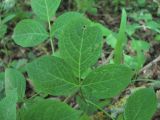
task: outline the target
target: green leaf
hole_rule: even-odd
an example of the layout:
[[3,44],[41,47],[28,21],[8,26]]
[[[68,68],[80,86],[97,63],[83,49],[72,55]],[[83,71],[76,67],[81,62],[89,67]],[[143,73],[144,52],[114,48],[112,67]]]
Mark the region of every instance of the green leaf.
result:
[[127,28],[126,33],[130,36],[131,36],[135,33],[138,28],[140,28],[140,25],[136,23],[132,23],[134,24],[127,24]]
[[157,106],[157,103],[156,94],[155,94],[153,89],[147,88],[143,88],[145,89],[141,89],[132,94],[127,101],[126,108],[125,106],[125,111],[124,116],[125,114],[125,120],[151,120],[151,118],[156,110]]
[[0,39],[4,37],[4,36],[7,31],[7,25],[3,24],[0,23]]
[[4,24],[10,21],[17,16],[16,15],[15,13],[10,13],[9,15],[8,13],[2,21],[3,25]]
[[3,76],[5,76],[3,71],[2,73],[1,71],[0,76],[0,92],[4,87],[4,81],[5,77]]
[[27,63],[27,59],[20,59],[18,60],[14,60],[10,63],[10,67],[12,67],[22,72],[25,72],[25,67],[24,67]]
[[[74,19],[81,18],[79,17],[84,17],[84,15],[80,13],[76,12],[67,12],[58,17],[52,26],[51,31],[51,36],[52,36],[56,35],[54,36],[58,38],[60,37],[60,33],[61,35],[64,27],[65,26],[69,23],[71,22],[69,21],[72,21]],[[65,23],[64,21],[65,19]]]
[[126,33],[125,35],[126,29],[127,17],[125,9],[122,10],[122,15],[120,27],[117,39],[116,48],[115,46],[114,60],[115,63],[121,63],[123,58],[123,48],[126,41]]
[[78,82],[74,76],[72,70],[71,72],[71,68],[61,59],[56,57],[50,56],[44,56],[40,58],[39,58],[27,65],[27,71],[32,82],[36,90],[36,91],[48,94],[55,95],[69,95],[73,93],[77,90],[79,86],[77,84]]
[[26,82],[24,77],[20,72],[15,69],[13,69],[9,68],[5,70],[5,90],[6,96],[11,90],[16,89],[17,89],[17,93],[19,101],[22,100],[25,95],[26,86]]
[[5,98],[0,101],[0,119],[3,120],[16,120],[16,108],[17,96],[15,88],[14,90],[9,92]]
[[83,82],[82,87],[82,91],[87,97],[89,96],[93,96],[99,99],[108,98],[110,98],[118,94],[128,86],[128,85],[131,81],[132,73],[131,69],[127,67],[124,65],[112,64],[108,64],[110,65],[106,65],[99,68],[90,73]]
[[117,38],[116,37],[115,38],[116,34],[112,34],[114,33],[110,34],[107,38],[106,41],[109,46],[110,44],[112,48],[115,48],[117,42]]
[[[79,105],[79,109],[88,115],[90,115],[95,114],[93,113],[97,111],[97,107],[96,109],[95,106],[89,104],[84,100],[85,99],[79,96],[77,96],[76,99],[77,104]],[[97,100],[96,102],[95,99],[91,98],[89,99],[93,99],[91,100],[93,101],[97,104],[98,104]]]
[[17,24],[14,30],[13,38],[16,43],[17,44],[23,47],[32,47],[37,45],[41,43],[48,38],[48,34],[46,30],[45,31],[45,27],[38,22],[34,20],[28,19],[24,20],[23,20]]
[[61,0],[31,0],[31,5],[34,12],[37,16],[43,20],[44,20],[48,22],[49,22],[55,14],[60,4]]
[[149,51],[150,46],[149,43],[145,42],[147,41],[138,40],[134,40],[134,38],[131,42],[131,46],[132,50],[133,50],[137,53],[136,56],[134,56],[124,55],[124,60],[126,65],[127,64],[132,68],[135,70],[139,70],[144,64],[146,60],[146,56],[143,54],[148,51]]
[[99,27],[102,31],[103,35],[103,37],[108,37],[111,33],[112,35],[112,31],[105,26],[99,23],[96,23],[92,22],[92,25],[95,26]]
[[138,5],[144,7],[146,3],[146,0],[137,0]]
[[[94,105],[92,104],[97,104],[96,105],[100,107],[98,108],[103,108],[108,105],[109,105],[111,101],[109,100],[111,99],[107,99],[100,101],[102,100],[97,99],[93,96],[86,96],[89,98],[85,99],[87,98],[84,99],[83,97],[79,96],[77,96],[76,99],[77,104],[79,105],[79,109],[88,115],[92,115],[97,111],[97,107]],[[87,101],[91,100],[92,101],[89,101],[93,103],[91,104],[86,101],[89,100]]]
[[124,118],[123,114],[122,114],[118,115],[118,116],[117,120],[124,120]]
[[146,52],[149,51],[150,46],[149,43],[145,42],[147,41],[138,40],[134,40],[134,38],[131,42],[131,45],[132,49],[138,52],[142,52],[142,51]]
[[138,70],[142,68],[144,64],[146,59],[144,55],[144,53],[141,53],[136,56],[134,56],[124,55],[124,60],[125,64],[130,66],[132,69],[137,71]]
[[146,23],[148,24],[145,26],[153,31],[160,33],[159,27],[160,28],[158,23],[154,21],[150,21]]
[[144,20],[146,22],[150,21],[154,18],[152,18],[152,14],[148,12],[140,11],[139,12],[135,12],[131,14],[129,14],[129,17],[133,18],[136,22],[137,21]]
[[0,101],[5,95],[5,91],[4,93],[5,89],[5,85],[4,87],[5,79],[5,74],[6,73],[2,72],[0,74]]
[[84,12],[88,12],[92,14],[96,14],[97,12],[97,8],[94,7],[96,3],[95,4],[95,0],[75,0],[75,1],[77,5],[77,9],[80,11],[86,13]]
[[155,36],[155,40],[159,42],[160,40],[160,34],[158,34]]
[[24,120],[79,120],[80,116],[80,112],[73,109],[69,106],[66,104],[59,101],[53,100],[42,100],[40,101],[39,101],[28,107],[23,111],[21,113],[21,119]]
[[59,41],[60,55],[62,56],[66,63],[70,65],[73,69],[75,73],[75,75],[79,77],[79,79],[80,79],[83,73],[89,69],[89,67],[90,67],[95,64],[100,56],[102,47],[102,33],[100,28],[95,26],[90,26],[90,22],[91,23],[88,19],[82,18],[77,18],[79,19],[75,19],[68,24],[67,24],[63,30],[63,33],[60,40]]
[[81,116],[80,120],[91,120],[91,118],[85,114]]

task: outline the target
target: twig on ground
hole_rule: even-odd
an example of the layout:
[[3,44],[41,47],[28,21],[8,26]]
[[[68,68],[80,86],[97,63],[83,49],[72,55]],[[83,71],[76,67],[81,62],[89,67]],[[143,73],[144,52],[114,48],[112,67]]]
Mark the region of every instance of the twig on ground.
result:
[[113,50],[108,57],[105,62],[105,64],[111,62],[109,61],[113,58],[114,52],[114,50]]
[[153,65],[160,61],[160,54],[158,57],[143,67],[139,72],[140,73],[151,67]]
[[111,51],[111,52],[107,58],[106,60],[104,53],[102,56],[102,65],[104,65],[110,62],[110,61],[113,57],[114,53],[114,51]]

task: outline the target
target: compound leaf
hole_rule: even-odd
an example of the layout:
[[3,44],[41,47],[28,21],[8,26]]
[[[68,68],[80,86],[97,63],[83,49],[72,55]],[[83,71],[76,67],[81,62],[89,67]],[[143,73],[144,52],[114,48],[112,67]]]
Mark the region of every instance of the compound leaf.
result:
[[90,22],[91,23],[88,19],[84,18],[77,18],[79,19],[75,19],[69,23],[69,24],[64,27],[63,32],[60,38],[59,42],[60,54],[63,58],[67,64],[68,64],[72,67],[74,71],[76,76],[78,76],[79,80],[81,78],[84,72],[88,70],[88,68],[95,64],[100,56],[102,47],[102,33],[99,27],[95,26],[90,26]]
[[128,100],[127,99],[127,103],[125,109],[125,120],[151,120],[151,119],[153,115],[156,110],[157,106],[157,103],[156,94],[155,94],[153,89],[149,88],[145,88],[138,90],[130,96]]
[[24,20],[23,20],[17,24],[14,30],[13,38],[16,43],[17,44],[23,47],[32,47],[37,45],[41,43],[48,38],[48,34],[47,31],[46,31],[44,26],[38,22],[34,20],[28,19]]
[[93,96],[99,99],[110,98],[118,94],[128,86],[128,85],[131,81],[132,73],[131,69],[123,65],[109,64],[110,65],[106,65],[99,68],[90,73],[83,82],[82,86],[82,90],[84,94],[88,97],[89,96]]
[[5,70],[5,93],[8,94],[8,92],[9,92],[14,89],[17,89],[17,93],[19,101],[20,100],[22,100],[25,95],[26,86],[26,82],[24,76],[18,71],[15,69],[9,68]]
[[39,58],[27,65],[27,71],[31,80],[32,81],[35,88],[38,92],[55,95],[68,95],[76,91],[78,87],[76,78],[74,76],[70,67],[66,64],[65,64],[63,60],[59,58],[51,56],[44,56],[40,58]]
[[34,12],[37,16],[43,20],[48,21],[48,23],[55,14],[60,4],[61,0],[31,0],[31,5]]
[[69,106],[66,104],[59,101],[53,100],[41,100],[37,102],[32,105],[29,106],[28,109],[27,109],[22,112],[21,113],[21,119],[24,120],[79,120],[80,114],[80,112],[73,109]]

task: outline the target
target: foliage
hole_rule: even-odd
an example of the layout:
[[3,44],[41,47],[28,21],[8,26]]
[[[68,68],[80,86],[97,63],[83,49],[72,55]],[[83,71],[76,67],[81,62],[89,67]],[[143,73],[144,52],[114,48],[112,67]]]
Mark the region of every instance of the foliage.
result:
[[6,97],[1,100],[0,103],[0,113],[1,119],[6,120],[12,120],[10,119],[15,120],[16,120],[16,106],[17,98],[16,89],[12,89],[14,90],[9,91]]
[[[147,88],[143,88],[145,89],[141,89],[132,94],[129,98],[127,102],[125,111],[124,116],[125,116],[125,120],[150,120],[152,116],[156,109],[157,104],[157,100],[155,95],[153,89]],[[150,104],[148,107],[148,103]]]
[[22,100],[25,94],[26,85],[24,76],[18,71],[14,69],[8,68],[10,69],[6,69],[5,74],[5,92],[7,96],[8,94],[11,90],[12,90],[16,89],[17,91],[17,93],[19,101]]
[[[152,20],[152,16],[149,14],[145,14],[144,17],[136,15],[128,16],[136,22],[132,25],[127,22],[127,14],[124,8],[122,12],[120,27],[118,32],[114,32],[101,24],[87,18],[84,14],[86,12],[96,13],[97,9],[93,7],[96,1],[92,0],[88,0],[84,1],[76,0],[78,10],[84,13],[76,12],[67,12],[60,15],[55,19],[52,18],[58,15],[56,13],[62,0],[31,0],[31,7],[33,11],[33,17],[27,17],[16,24],[12,37],[15,43],[20,46],[26,48],[30,48],[37,47],[47,40],[49,40],[52,50],[52,54],[44,55],[28,62],[26,59],[11,62],[6,68],[4,73],[0,73],[0,100],[0,119],[7,120],[78,120],[90,120],[90,115],[99,110],[108,118],[115,120],[116,118],[108,111],[104,109],[106,105],[109,105],[111,99],[120,95],[132,82],[135,71],[138,72],[145,62],[146,59],[144,53],[149,52],[150,44],[143,40],[137,39],[134,35],[137,30],[145,26],[145,28],[152,30],[156,33],[159,33],[158,23]],[[120,115],[118,119],[129,120],[150,120],[155,112],[157,105],[157,99],[153,88],[143,88],[138,90],[131,94],[124,105],[123,114]],[[109,61],[110,63],[103,65],[97,65],[102,53],[103,43],[105,42],[113,48],[113,58]],[[4,38],[4,36],[7,31],[6,23],[14,18],[16,16],[6,16],[0,22],[0,34],[0,38]],[[33,88],[34,94],[28,99],[25,93],[27,89],[27,83],[29,83]],[[58,49],[56,52],[53,43],[54,38],[58,40]],[[113,0],[116,5],[125,4],[126,1]],[[135,55],[128,55],[125,49],[130,49]],[[137,2],[140,6],[144,6],[146,1]],[[137,21],[144,20],[145,24],[143,26]],[[129,48],[125,48],[128,42],[130,42]],[[105,36],[108,39],[104,40]],[[76,104],[78,108],[74,106]]]
[[19,119],[28,120],[32,119],[33,120],[70,120],[74,119],[75,120],[79,120],[80,112],[73,109],[64,103],[61,102],[56,100],[41,100],[37,101],[37,102],[27,106],[27,109],[25,108],[24,107],[22,111],[20,111],[20,115]]
[[123,47],[126,41],[126,34],[125,36],[126,28],[126,24],[127,16],[125,11],[123,8],[121,22],[120,29],[118,34],[117,41],[115,47],[115,57],[114,55],[115,59],[114,57],[114,63],[116,63],[120,64],[122,61],[123,51]]
[[95,7],[96,3],[96,0],[75,0],[77,7],[78,11],[86,13],[85,12],[93,13],[91,14],[96,14],[97,12],[97,8]]

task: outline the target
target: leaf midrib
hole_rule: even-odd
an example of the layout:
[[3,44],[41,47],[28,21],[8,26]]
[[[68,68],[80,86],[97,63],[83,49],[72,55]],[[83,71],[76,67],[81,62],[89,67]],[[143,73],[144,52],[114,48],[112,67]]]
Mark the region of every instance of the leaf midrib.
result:
[[[76,87],[78,87],[80,86],[76,84],[66,80],[62,78],[58,77],[53,74],[49,73],[51,72],[46,72],[47,74],[51,76],[64,82],[72,85]],[[40,70],[42,70],[41,68]],[[47,71],[49,71],[48,69]]]
[[78,65],[79,79],[79,84],[81,81],[81,62],[82,50],[84,39],[84,35],[85,29],[83,29],[82,36],[80,49],[79,54],[79,60]]
[[50,20],[49,16],[49,12],[48,8],[47,1],[45,0],[45,5],[47,14],[47,18],[49,26],[49,32],[51,32]]
[[[137,120],[137,119],[139,115],[141,110],[142,110],[144,103],[145,102],[140,102],[142,103],[138,110],[138,111],[135,116],[133,120]],[[143,101],[144,101],[144,100],[143,99]]]

